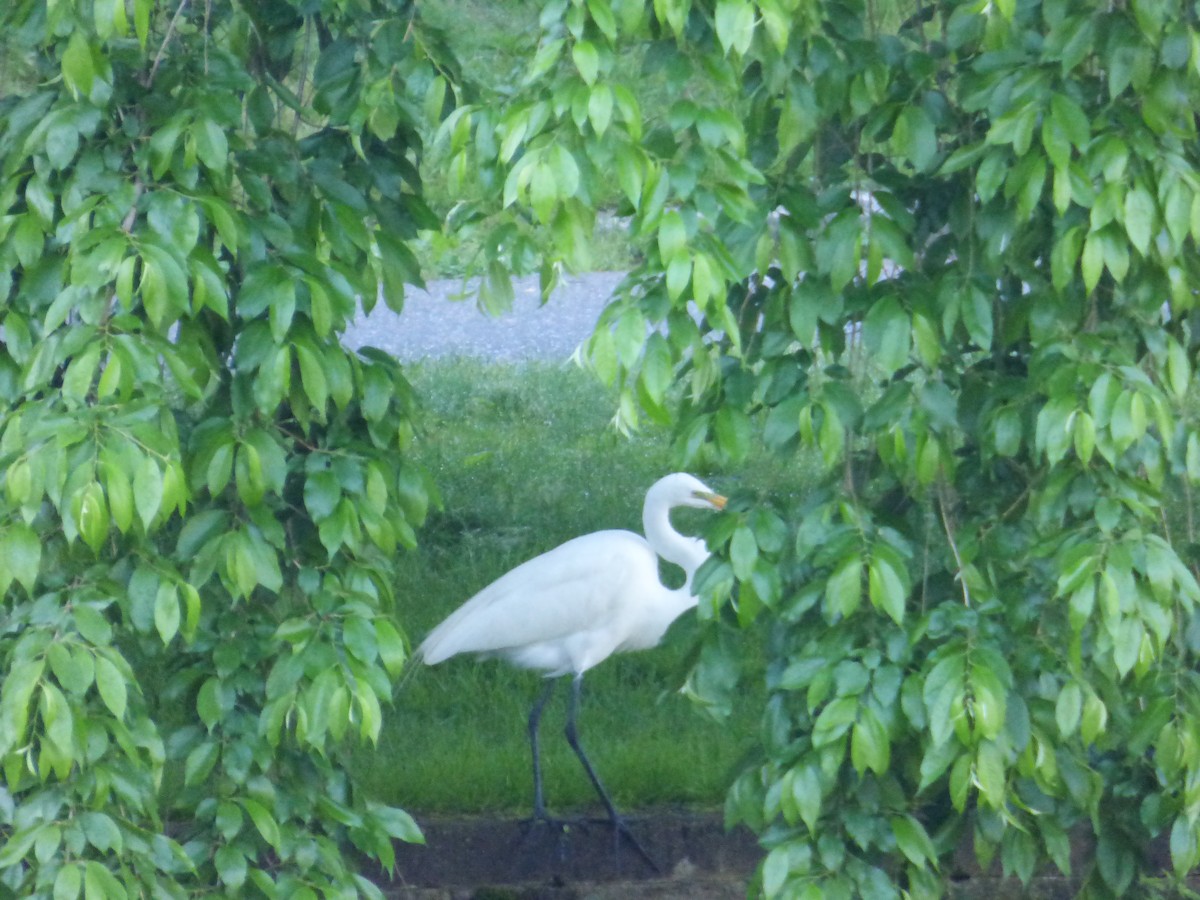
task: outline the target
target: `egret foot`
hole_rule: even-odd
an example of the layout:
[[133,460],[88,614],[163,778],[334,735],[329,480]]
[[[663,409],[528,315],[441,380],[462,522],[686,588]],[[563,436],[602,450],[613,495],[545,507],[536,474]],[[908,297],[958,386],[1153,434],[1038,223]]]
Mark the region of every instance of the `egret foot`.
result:
[[538,826],[543,826],[552,831],[568,834],[572,829],[585,827],[588,823],[581,819],[568,819],[551,816],[544,810],[535,810],[531,817],[520,821],[519,825],[523,833],[528,833]]
[[545,853],[548,843],[553,842],[553,854],[561,863],[568,858],[569,852],[568,842],[573,829],[579,823],[550,816],[543,810],[534,814],[531,818],[519,821],[518,825],[521,836],[520,843],[525,852]]
[[620,847],[622,837],[629,844],[649,867],[658,875],[662,875],[662,870],[655,860],[637,839],[624,818],[618,815],[609,820],[614,831],[614,852],[616,856],[618,869],[620,865]]

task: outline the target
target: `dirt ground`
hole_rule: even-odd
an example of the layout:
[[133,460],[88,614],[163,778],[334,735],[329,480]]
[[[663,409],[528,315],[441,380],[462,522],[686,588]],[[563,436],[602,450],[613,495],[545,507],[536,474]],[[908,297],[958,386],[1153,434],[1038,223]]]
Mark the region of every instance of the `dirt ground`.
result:
[[[652,868],[630,845],[617,843],[607,820],[592,820],[560,829],[511,820],[475,819],[422,820],[426,845],[397,845],[397,877],[392,879],[380,871],[365,871],[393,900],[744,900],[762,854],[754,836],[742,828],[726,834],[719,814],[677,813],[628,817],[629,826],[656,865]],[[951,884],[950,900],[1069,900],[1080,886],[1058,877],[1037,878],[1026,888],[1018,880],[983,875],[966,867]]]
[[628,816],[628,825],[653,861],[654,868],[625,841],[617,842],[608,820],[587,820],[560,827],[510,820],[468,819],[422,820],[426,845],[397,845],[397,878],[391,882],[383,872],[374,876],[389,898],[400,900],[600,900],[672,900],[685,897],[700,900],[731,900],[746,897],[747,886],[761,855],[753,834],[742,829],[726,834],[719,814],[669,813],[648,817]]

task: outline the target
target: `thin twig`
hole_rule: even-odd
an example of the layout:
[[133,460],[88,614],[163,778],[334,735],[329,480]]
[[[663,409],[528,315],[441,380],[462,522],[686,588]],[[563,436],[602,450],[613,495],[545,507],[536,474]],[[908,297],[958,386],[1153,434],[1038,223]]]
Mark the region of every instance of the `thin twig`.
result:
[[854,437],[853,432],[849,429],[845,427],[844,432],[845,447],[843,456],[844,458],[844,470],[843,474],[844,488],[850,496],[852,502],[857,504],[858,500],[856,492],[852,461],[852,454],[851,450]]
[[128,235],[131,234],[137,218],[137,205],[141,195],[144,191],[144,184],[140,176],[135,176],[134,186],[135,192],[130,208],[123,220],[121,226],[124,233]]
[[1183,482],[1185,497],[1186,525],[1187,529],[1187,539],[1189,544],[1196,542],[1196,535],[1195,518],[1193,506],[1193,494],[1191,484],[1189,478],[1185,475]]
[[206,77],[209,73],[209,62],[210,26],[212,7],[212,0],[206,0],[204,18],[204,69]]
[[921,604],[921,609],[923,615],[927,607],[930,556],[931,534],[932,530],[929,512],[927,510],[924,517],[925,521],[925,537],[923,550],[922,573]]
[[189,0],[181,0],[168,26],[167,31],[159,48],[149,73],[144,83],[147,89],[151,86],[164,57],[166,49],[175,33],[179,21]]
[[1008,520],[1011,515],[1024,503],[1032,491],[1033,481],[1027,481],[1024,487],[1015,499],[998,515],[994,519],[991,523],[983,527],[980,533],[980,544],[996,526]]
[[303,101],[309,67],[309,55],[312,38],[312,32],[313,16],[305,17],[305,23],[300,71],[296,94],[298,106],[295,112],[292,131],[292,138],[297,137],[302,118]]
[[1174,541],[1166,507],[1160,504],[1158,507],[1163,536],[1167,543],[1173,545]]
[[954,534],[954,530],[949,513],[947,509],[945,484],[939,481],[938,490],[938,503],[944,529],[958,569],[958,580],[962,589],[964,605],[970,609],[972,604],[969,590],[964,573],[964,564],[958,548]]

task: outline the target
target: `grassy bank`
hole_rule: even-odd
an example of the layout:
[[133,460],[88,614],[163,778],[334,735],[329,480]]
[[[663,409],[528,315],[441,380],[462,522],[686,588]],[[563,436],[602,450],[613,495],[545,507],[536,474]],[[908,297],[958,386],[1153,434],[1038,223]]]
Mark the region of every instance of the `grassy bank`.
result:
[[[420,456],[436,477],[445,502],[421,535],[421,549],[400,559],[398,615],[415,643],[450,610],[507,569],[577,534],[608,527],[639,529],[644,489],[673,467],[667,435],[653,430],[625,440],[606,427],[614,400],[586,374],[572,367],[541,365],[508,367],[456,361],[415,367],[410,373],[427,407]],[[517,671],[501,662],[457,658],[435,668],[419,669],[399,688],[377,750],[359,752],[354,763],[377,798],[420,812],[528,812],[531,792],[525,717],[542,683],[536,674]],[[674,625],[660,649],[612,658],[586,676],[580,723],[583,742],[618,804],[626,808],[665,804],[717,807],[757,725],[758,702],[744,703],[731,722],[715,723],[677,692],[697,627],[685,617]],[[567,687],[565,680],[542,722],[547,801],[554,810],[590,807],[595,795],[561,735]],[[683,510],[675,519],[681,530],[695,530],[701,511]],[[733,483],[719,474],[710,479],[718,489]]]

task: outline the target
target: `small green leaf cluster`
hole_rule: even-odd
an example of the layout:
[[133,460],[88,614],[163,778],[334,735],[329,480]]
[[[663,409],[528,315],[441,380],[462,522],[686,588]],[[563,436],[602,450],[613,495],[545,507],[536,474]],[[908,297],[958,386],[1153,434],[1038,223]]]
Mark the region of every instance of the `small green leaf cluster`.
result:
[[[591,367],[622,390],[617,423],[630,427],[642,413],[675,424],[680,456],[690,466],[737,466],[758,441],[815,474],[805,498],[744,499],[709,535],[719,554],[697,578],[714,632],[688,690],[716,711],[728,704],[742,654],[727,626],[766,641],[762,760],[735,783],[728,816],[756,828],[769,851],[760,876],[768,897],[938,896],[948,860],[961,844],[1024,881],[1051,864],[1102,897],[1134,891],[1150,840],[1167,834],[1177,876],[1200,863],[1200,701],[1195,489],[1200,480],[1196,367],[1200,167],[1193,110],[1200,100],[1200,22],[1182,2],[1129,3],[830,0],[657,0],[653,4],[593,1],[547,5],[543,47],[529,87],[489,121],[494,137],[473,145],[512,186],[500,199],[518,219],[552,226],[543,248],[572,261],[574,233],[555,224],[582,216],[610,171],[642,257],[585,349]],[[613,63],[630,43],[643,45],[646,71],[667,71],[681,90],[663,122],[606,114],[593,96],[635,83]],[[1067,835],[1090,831],[1095,849],[1080,867]],[[698,70],[713,89],[703,100],[685,90]]]
[[0,100],[0,747],[0,890],[25,897],[380,895],[346,855],[351,845],[392,866],[392,841],[421,838],[411,818],[358,792],[343,767],[345,740],[375,741],[408,645],[391,617],[391,557],[412,544],[432,497],[426,477],[409,459],[415,399],[397,363],[381,352],[344,350],[338,338],[360,302],[369,309],[380,295],[397,308],[419,272],[406,242],[431,221],[417,178],[422,103],[445,82],[408,7],[369,3],[206,3],[106,0],[48,4],[19,0],[0,10],[0,29],[36,72]]

